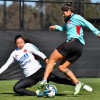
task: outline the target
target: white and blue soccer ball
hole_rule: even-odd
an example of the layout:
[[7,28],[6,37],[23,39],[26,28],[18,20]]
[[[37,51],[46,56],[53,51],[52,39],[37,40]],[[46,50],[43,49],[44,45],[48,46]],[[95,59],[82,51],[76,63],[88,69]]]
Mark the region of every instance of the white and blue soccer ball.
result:
[[57,93],[57,88],[53,85],[50,84],[46,86],[44,90],[44,92],[45,96],[50,97],[54,97]]

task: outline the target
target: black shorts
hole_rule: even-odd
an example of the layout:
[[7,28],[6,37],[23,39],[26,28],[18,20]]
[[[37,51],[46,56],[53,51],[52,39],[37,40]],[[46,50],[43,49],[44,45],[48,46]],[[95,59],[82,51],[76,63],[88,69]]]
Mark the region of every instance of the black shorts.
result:
[[77,39],[71,39],[69,42],[65,42],[56,48],[60,54],[62,54],[65,58],[66,56],[67,60],[71,63],[74,63],[82,54],[84,45]]

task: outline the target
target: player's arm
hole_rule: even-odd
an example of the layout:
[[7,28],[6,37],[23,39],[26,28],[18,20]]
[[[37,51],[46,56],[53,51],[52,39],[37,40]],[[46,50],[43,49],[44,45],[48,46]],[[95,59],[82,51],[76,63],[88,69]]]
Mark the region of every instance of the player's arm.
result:
[[88,28],[89,28],[97,37],[100,32],[97,28],[96,28],[88,21],[81,16],[79,16],[77,20],[78,20],[81,25]]
[[53,28],[54,29],[61,31],[66,31],[66,25],[61,26],[57,25],[53,25],[49,27],[50,32]]
[[7,61],[0,69],[0,74],[4,72],[14,61],[13,53],[12,53]]
[[38,48],[34,48],[34,45],[31,45],[30,48],[31,52],[36,55],[37,55],[43,59],[46,63],[48,63],[48,59],[45,54],[40,51],[39,50]]

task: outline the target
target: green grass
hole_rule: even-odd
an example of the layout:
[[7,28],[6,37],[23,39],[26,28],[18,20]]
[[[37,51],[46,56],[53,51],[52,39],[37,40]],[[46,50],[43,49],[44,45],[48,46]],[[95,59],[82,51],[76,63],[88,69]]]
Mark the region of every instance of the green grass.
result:
[[[99,100],[100,98],[100,78],[79,78],[79,80],[86,84],[87,84],[93,87],[93,91],[92,92],[88,92],[84,90],[81,90],[79,94],[80,95],[75,96],[73,95],[74,91],[74,87],[72,86],[64,85],[60,84],[56,84],[51,82],[51,84],[53,84],[57,87],[58,91],[56,96],[53,98],[42,97],[30,96],[21,96],[13,92],[13,88],[14,84],[18,81],[16,80],[10,80],[0,81],[0,100]],[[38,82],[38,84],[30,88],[27,89],[35,91],[37,88],[39,84]]]

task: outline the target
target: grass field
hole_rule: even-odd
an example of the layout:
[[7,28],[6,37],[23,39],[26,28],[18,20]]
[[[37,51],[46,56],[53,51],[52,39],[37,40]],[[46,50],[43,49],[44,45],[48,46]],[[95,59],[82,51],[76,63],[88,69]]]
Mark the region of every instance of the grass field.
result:
[[[0,84],[0,100],[99,100],[100,98],[100,78],[79,78],[80,81],[84,82],[84,83],[89,85],[93,87],[93,91],[92,92],[88,92],[84,90],[80,90],[82,91],[78,94],[80,95],[75,96],[73,95],[74,91],[74,87],[66,85],[51,83],[52,84],[53,84],[57,87],[58,91],[56,96],[53,98],[42,97],[30,96],[21,96],[13,92],[13,88],[14,84],[18,81],[16,80],[11,80],[7,81],[9,80],[2,81],[1,79]],[[31,90],[35,91],[37,88],[39,84],[38,84],[33,87],[27,89]]]

